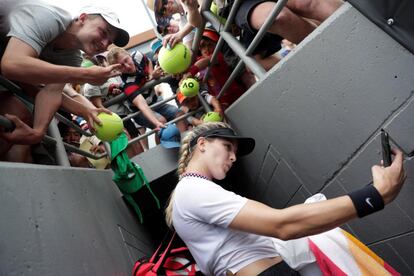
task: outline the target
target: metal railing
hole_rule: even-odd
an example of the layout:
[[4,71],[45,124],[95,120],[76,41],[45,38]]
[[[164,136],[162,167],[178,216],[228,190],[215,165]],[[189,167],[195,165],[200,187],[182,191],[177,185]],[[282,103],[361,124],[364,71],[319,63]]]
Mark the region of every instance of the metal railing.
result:
[[[227,90],[236,77],[240,74],[245,64],[261,81],[267,72],[251,55],[260,42],[275,19],[287,2],[287,0],[281,0],[276,3],[267,19],[259,30],[251,43],[247,49],[229,32],[229,30],[233,22],[239,7],[243,0],[235,0],[224,27],[222,30],[222,25],[215,15],[210,11],[210,7],[212,0],[207,0],[202,7],[202,14],[212,25],[215,30],[220,34],[220,38],[213,53],[210,60],[210,64],[215,64],[217,57],[223,46],[225,41],[231,49],[240,57],[240,60],[236,67],[222,88],[217,98],[219,99]],[[211,66],[204,77],[204,81],[207,79],[210,71]]]
[[[212,0],[207,0],[203,2],[201,10],[203,18],[203,29],[207,20],[220,35],[220,38],[210,59],[210,64],[203,79],[206,81],[210,73],[211,67],[216,61],[217,57],[225,42],[240,59],[236,67],[222,88],[217,98],[219,99],[227,90],[230,85],[240,73],[246,65],[260,80],[264,78],[266,71],[251,55],[264,36],[276,17],[287,3],[287,0],[281,0],[277,2],[270,14],[260,29],[247,49],[229,32],[230,29],[242,0],[235,0],[223,28],[222,24],[210,10]],[[70,144],[63,142],[55,121],[52,121],[49,127],[49,131],[53,137],[45,135],[44,142],[56,143],[56,154],[59,165],[70,166],[67,156],[66,151],[74,152],[93,159],[99,159],[108,155],[108,153],[104,153],[96,155],[82,150]],[[28,98],[21,88],[15,84],[0,76],[0,84],[12,92],[32,103],[34,101]],[[199,109],[185,114],[167,122],[167,125],[174,123],[187,118],[202,110],[211,111],[211,107],[206,103],[204,98],[198,95],[202,105]],[[58,113],[55,116],[58,120],[86,136],[93,136],[89,131],[85,131],[62,115]],[[140,94],[160,83],[171,81],[172,76],[167,76],[159,79],[148,82],[141,87],[138,92]],[[121,94],[103,103],[105,107],[120,103],[127,99],[126,94]],[[203,30],[197,28],[193,44],[193,52],[197,52]],[[14,124],[4,116],[0,116],[0,125],[4,126],[6,131],[13,130]],[[144,134],[129,140],[128,145],[133,144],[155,133],[157,130],[152,130]],[[175,95],[149,106],[152,109],[162,105],[174,99]],[[142,112],[138,111],[123,118],[123,121],[130,120]],[[106,145],[107,150],[109,145]]]
[[[108,156],[108,151],[101,154],[93,154],[80,149],[77,147],[62,141],[62,138],[58,129],[56,122],[52,120],[49,129],[51,136],[45,135],[43,141],[47,143],[53,143],[56,147],[56,156],[58,165],[66,166],[70,166],[66,152],[67,151],[76,153],[95,160]],[[33,100],[24,94],[23,90],[15,84],[1,76],[0,84],[6,88],[15,90],[13,89],[19,89],[18,95],[27,101],[32,103]],[[56,112],[55,116],[63,123],[74,129],[78,132],[87,136],[92,136],[92,134],[83,130],[78,126],[63,116]],[[152,81],[145,84],[138,92],[140,94],[158,84],[172,78],[171,76],[167,76],[167,77]],[[0,125],[3,126],[5,131],[12,131],[15,127],[14,123],[5,117],[0,115]],[[203,110],[203,106],[198,109],[182,115],[168,122],[167,125],[183,120]],[[126,99],[126,95],[122,94],[104,103],[108,106],[122,102]],[[156,130],[152,130],[129,141],[128,145],[133,144],[157,132]],[[175,95],[170,97],[154,104],[149,107],[153,109],[175,99]],[[137,112],[130,114],[122,119],[124,122],[136,116],[142,112],[137,110]],[[7,82],[7,86],[2,84]]]

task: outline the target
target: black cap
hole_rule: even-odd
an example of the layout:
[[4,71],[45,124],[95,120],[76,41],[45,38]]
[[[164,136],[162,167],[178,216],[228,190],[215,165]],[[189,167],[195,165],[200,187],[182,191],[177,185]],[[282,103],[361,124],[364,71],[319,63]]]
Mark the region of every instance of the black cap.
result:
[[238,148],[237,153],[238,156],[243,156],[248,154],[252,152],[255,146],[255,141],[253,138],[238,136],[232,129],[228,128],[214,128],[201,133],[193,138],[190,143],[190,147],[193,147],[197,142],[198,138],[203,137],[207,138],[210,137],[224,138],[237,140],[238,144]]

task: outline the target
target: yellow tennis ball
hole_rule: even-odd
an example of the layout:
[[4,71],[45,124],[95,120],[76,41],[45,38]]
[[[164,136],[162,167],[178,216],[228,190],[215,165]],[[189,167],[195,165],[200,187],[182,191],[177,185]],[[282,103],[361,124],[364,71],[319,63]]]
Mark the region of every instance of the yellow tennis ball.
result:
[[158,56],[158,60],[161,67],[163,71],[172,74],[176,74],[180,73],[185,72],[191,63],[191,51],[182,43],[178,43],[172,49],[168,49],[164,47],[161,48]]
[[202,118],[203,122],[218,122],[222,121],[222,116],[217,112],[209,112],[205,114],[204,114]]
[[100,113],[97,117],[101,120],[102,124],[101,126],[96,123],[94,124],[96,132],[95,134],[100,140],[109,142],[114,140],[120,136],[122,134],[124,126],[122,120],[118,115],[114,113],[110,114],[104,113]]
[[192,78],[186,78],[181,82],[180,89],[181,93],[186,97],[192,97],[196,96],[199,92],[199,83],[196,79]]

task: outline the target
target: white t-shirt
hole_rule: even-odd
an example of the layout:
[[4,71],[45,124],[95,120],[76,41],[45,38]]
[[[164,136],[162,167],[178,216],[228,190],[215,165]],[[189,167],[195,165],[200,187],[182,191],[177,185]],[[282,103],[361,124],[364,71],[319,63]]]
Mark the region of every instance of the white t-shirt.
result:
[[228,226],[246,203],[248,199],[226,190],[213,182],[197,177],[186,176],[178,183],[174,193],[173,202],[173,210],[172,215],[174,228],[190,250],[202,272],[207,275],[225,275],[226,271],[229,270],[234,273],[251,263],[264,258],[268,258],[278,256],[272,238],[257,235],[239,231],[228,228]]

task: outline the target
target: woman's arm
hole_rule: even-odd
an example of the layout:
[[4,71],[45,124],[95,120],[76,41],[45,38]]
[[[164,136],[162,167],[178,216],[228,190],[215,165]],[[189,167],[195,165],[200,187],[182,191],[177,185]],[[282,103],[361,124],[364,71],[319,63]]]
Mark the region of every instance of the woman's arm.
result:
[[[283,209],[274,209],[261,203],[255,201],[249,200],[232,222],[229,227],[239,230],[253,233],[261,235],[272,236],[284,240],[297,238],[320,233],[332,229],[341,225],[352,219],[357,217],[357,212],[351,199],[349,196],[343,196],[321,202],[298,205]],[[400,190],[405,179],[404,169],[402,165],[403,161],[403,156],[401,151],[396,151],[396,156],[391,166],[386,168],[378,166],[373,166],[372,170],[374,186],[382,197],[385,204],[390,203],[396,196]]]

